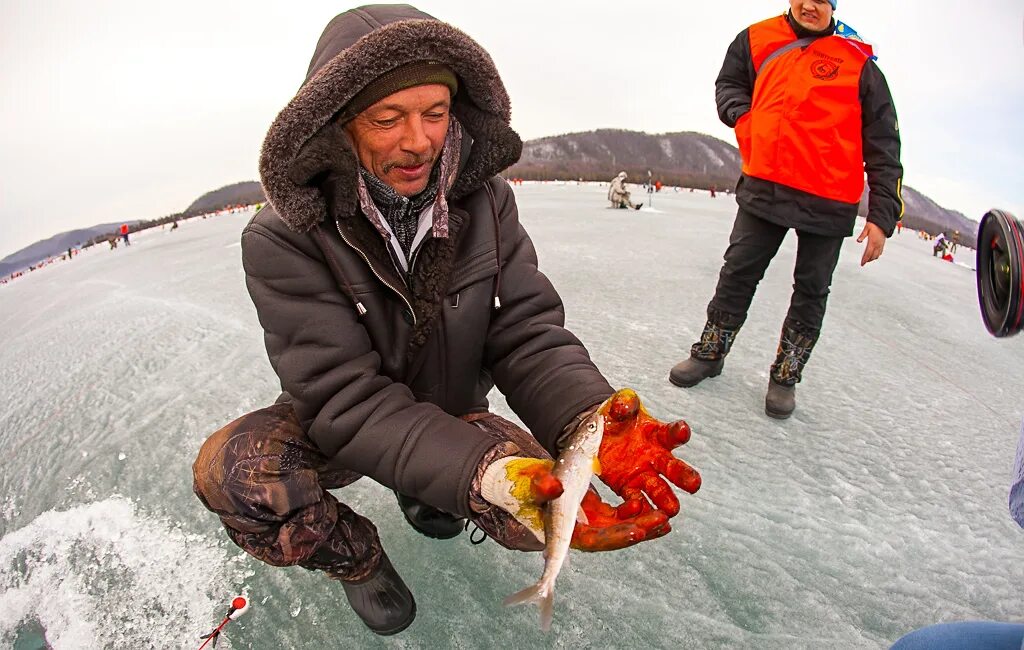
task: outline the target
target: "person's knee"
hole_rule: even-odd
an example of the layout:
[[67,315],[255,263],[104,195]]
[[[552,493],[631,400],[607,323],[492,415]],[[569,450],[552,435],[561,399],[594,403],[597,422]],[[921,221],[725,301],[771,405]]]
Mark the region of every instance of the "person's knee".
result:
[[245,432],[240,430],[244,424],[245,415],[216,431],[203,443],[193,464],[193,491],[206,508],[214,512],[228,512],[232,507],[227,496],[226,478],[232,474],[232,469],[227,458],[227,444],[238,436],[246,436]]
[[214,433],[203,444],[193,465],[194,491],[204,506],[224,518],[244,518],[270,522],[282,520],[295,510],[320,500],[323,492],[318,479],[318,471],[324,464],[324,458],[304,434],[289,404],[277,404],[242,416]]
[[916,630],[898,639],[890,650],[930,650],[936,648],[954,649],[1009,650],[1019,650],[1024,642],[1024,625],[1018,624],[988,621],[970,621],[936,624]]
[[810,282],[798,281],[793,284],[793,302],[819,306],[825,305],[830,294],[830,283],[826,284]]

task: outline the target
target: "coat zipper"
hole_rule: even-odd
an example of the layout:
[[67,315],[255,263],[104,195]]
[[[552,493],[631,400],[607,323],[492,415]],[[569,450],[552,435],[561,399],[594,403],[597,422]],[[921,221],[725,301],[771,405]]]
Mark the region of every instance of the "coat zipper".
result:
[[359,254],[363,258],[367,265],[380,282],[390,289],[403,300],[412,316],[413,322],[414,328],[417,323],[417,316],[408,299],[398,289],[388,282],[376,271],[365,253],[351,242],[344,234],[340,226],[340,222],[335,221],[337,231],[344,242]]

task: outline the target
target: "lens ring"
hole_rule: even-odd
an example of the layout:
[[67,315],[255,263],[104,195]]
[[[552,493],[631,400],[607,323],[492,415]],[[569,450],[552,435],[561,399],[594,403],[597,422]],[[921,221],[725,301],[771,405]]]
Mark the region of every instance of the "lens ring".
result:
[[1019,332],[1024,322],[1024,226],[1009,212],[993,209],[985,215],[979,225],[977,259],[977,285],[982,316],[987,328],[993,336],[1001,337],[1011,336]]

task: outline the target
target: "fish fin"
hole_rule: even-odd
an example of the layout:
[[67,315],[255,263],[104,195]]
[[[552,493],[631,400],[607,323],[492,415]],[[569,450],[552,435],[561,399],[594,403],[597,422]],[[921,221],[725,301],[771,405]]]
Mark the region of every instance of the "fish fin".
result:
[[542,587],[542,583],[539,582],[526,588],[507,597],[503,601],[503,605],[508,606],[514,606],[536,602],[540,602],[543,598]]
[[600,476],[602,471],[602,467],[599,458],[595,455],[592,460],[592,469],[595,476]]
[[543,581],[538,583],[505,598],[503,602],[504,606],[513,606],[523,604],[536,603],[540,607],[541,629],[546,632],[550,630],[553,617],[553,606],[554,590],[553,585],[545,591]]
[[589,520],[582,506],[578,507],[576,520],[580,523],[585,525],[589,525]]
[[541,620],[541,627],[542,631],[547,632],[550,630],[553,618],[553,608],[554,588],[553,586],[544,597],[539,601]]

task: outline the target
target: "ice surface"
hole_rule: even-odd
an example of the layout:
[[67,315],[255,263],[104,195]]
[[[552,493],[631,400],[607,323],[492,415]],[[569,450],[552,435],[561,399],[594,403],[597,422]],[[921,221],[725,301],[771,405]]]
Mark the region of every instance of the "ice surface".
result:
[[[241,413],[270,403],[278,393],[253,308],[245,291],[237,241],[248,214],[227,215],[136,235],[130,248],[91,250],[0,287],[0,367],[6,394],[0,408],[0,646],[41,627],[55,648],[147,647],[191,648],[222,619],[231,596],[245,590],[254,604],[246,616],[230,625],[219,648],[422,647],[622,647],[881,648],[911,629],[939,621],[973,619],[1024,621],[1024,534],[1006,510],[1023,401],[1024,340],[989,338],[977,309],[973,271],[932,258],[929,245],[907,230],[889,241],[881,261],[859,269],[861,247],[849,239],[837,270],[824,332],[798,391],[798,412],[787,422],[770,421],[762,412],[767,374],[789,298],[795,238],[789,237],[762,285],[722,376],[687,391],[670,386],[666,376],[700,331],[736,209],[731,196],[664,190],[653,198],[658,210],[624,211],[605,209],[607,187],[568,184],[516,186],[522,220],[535,240],[541,265],[564,296],[568,322],[614,385],[635,387],[655,416],[689,420],[694,439],[678,453],[701,470],[705,483],[697,496],[682,496],[683,511],[667,538],[612,554],[576,554],[559,579],[552,633],[539,633],[535,610],[502,608],[501,599],[540,576],[541,556],[505,551],[492,542],[472,547],[465,535],[450,541],[427,540],[408,528],[387,491],[365,479],[335,494],[378,525],[386,549],[418,598],[417,623],[397,637],[381,640],[364,629],[346,605],[340,586],[302,568],[272,569],[238,551],[191,493],[191,464],[203,438]],[[499,396],[494,409],[511,417]]]

